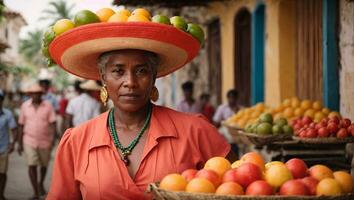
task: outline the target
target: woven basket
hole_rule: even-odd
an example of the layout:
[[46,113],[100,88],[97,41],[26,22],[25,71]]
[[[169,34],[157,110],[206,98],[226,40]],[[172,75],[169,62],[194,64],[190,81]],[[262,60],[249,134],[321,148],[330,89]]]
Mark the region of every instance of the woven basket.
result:
[[354,195],[353,193],[334,196],[279,196],[275,195],[269,196],[258,196],[224,195],[206,194],[198,193],[176,192],[172,192],[168,191],[158,188],[157,184],[153,183],[148,186],[148,192],[153,194],[154,199],[159,200],[216,200],[354,200]]
[[243,129],[239,127],[235,126],[232,126],[228,124],[223,122],[222,125],[227,128],[228,131],[232,137],[235,144],[244,144],[249,145],[253,143],[249,141],[248,138],[244,136],[239,134],[239,131],[242,131]]
[[257,146],[269,145],[275,142],[278,142],[290,140],[292,139],[292,135],[290,134],[269,135],[261,135],[253,133],[247,133],[241,130],[239,130],[238,133],[242,136],[247,137],[249,141]]
[[341,144],[350,143],[354,143],[354,137],[349,137],[342,139],[334,137],[320,138],[303,138],[295,136],[292,136],[293,140],[298,141],[302,143],[309,144]]

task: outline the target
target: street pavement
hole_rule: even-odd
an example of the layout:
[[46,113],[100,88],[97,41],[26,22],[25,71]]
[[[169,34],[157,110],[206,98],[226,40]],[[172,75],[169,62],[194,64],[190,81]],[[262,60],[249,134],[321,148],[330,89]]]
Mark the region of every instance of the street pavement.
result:
[[[7,182],[5,190],[5,197],[9,200],[26,200],[33,196],[33,192],[28,173],[28,169],[23,153],[21,157],[17,152],[12,152],[9,157],[9,162],[7,174]],[[45,181],[45,187],[48,192],[51,179],[53,163],[55,152],[53,149],[50,163]],[[38,173],[39,175],[39,170]]]

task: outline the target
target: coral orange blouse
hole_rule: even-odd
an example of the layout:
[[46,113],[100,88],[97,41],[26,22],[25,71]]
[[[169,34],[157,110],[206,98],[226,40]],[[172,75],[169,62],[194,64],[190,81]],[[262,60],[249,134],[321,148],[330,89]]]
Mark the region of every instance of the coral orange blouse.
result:
[[151,197],[145,193],[148,184],[160,180],[166,175],[170,173],[181,172],[188,168],[195,168],[204,164],[210,157],[217,156],[226,156],[230,150],[230,146],[226,141],[208,121],[200,115],[185,114],[164,107],[154,106],[147,137],[140,166],[133,180],[129,175],[128,171],[120,157],[108,131],[107,122],[108,112],[102,114],[96,118],[89,121],[77,127],[67,130],[58,147],[55,160],[51,186],[47,200],[74,200],[78,199],[93,200],[132,199],[149,199]]

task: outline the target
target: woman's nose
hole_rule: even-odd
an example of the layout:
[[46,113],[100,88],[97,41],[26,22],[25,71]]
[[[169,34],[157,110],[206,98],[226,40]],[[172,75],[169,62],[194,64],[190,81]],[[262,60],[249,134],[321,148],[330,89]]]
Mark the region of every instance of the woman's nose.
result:
[[129,72],[127,73],[126,73],[124,82],[124,86],[129,88],[133,88],[136,87],[137,83],[137,81],[136,83],[137,79],[135,75],[133,74],[135,73]]

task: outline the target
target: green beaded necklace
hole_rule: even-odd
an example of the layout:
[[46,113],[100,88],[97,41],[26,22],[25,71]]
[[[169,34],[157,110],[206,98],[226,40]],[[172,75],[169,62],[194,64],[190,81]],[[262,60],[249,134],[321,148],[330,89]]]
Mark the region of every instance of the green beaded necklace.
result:
[[139,132],[137,135],[127,147],[123,147],[119,140],[117,131],[116,130],[114,116],[114,109],[111,110],[109,114],[108,119],[109,131],[112,137],[116,148],[120,150],[122,154],[123,157],[121,158],[122,160],[125,164],[127,167],[130,163],[128,157],[139,141],[139,140],[147,128],[151,118],[152,109],[152,105],[150,103],[148,110],[147,118],[145,120],[143,127]]

